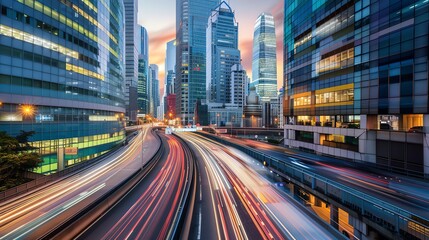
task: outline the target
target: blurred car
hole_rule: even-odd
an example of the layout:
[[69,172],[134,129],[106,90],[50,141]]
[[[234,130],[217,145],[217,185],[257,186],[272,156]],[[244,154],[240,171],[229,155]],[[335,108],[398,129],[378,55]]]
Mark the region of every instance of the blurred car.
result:
[[423,126],[413,126],[415,127],[411,127],[408,131],[408,132],[417,133],[421,133],[425,132],[423,130]]

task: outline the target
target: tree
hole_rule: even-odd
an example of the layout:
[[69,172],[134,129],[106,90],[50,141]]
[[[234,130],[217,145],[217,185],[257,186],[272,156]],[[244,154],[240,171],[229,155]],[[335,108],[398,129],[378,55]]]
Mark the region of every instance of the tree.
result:
[[39,154],[35,152],[30,151],[36,149],[28,143],[28,139],[36,132],[32,131],[27,132],[22,130],[21,133],[17,136],[15,138],[10,136],[5,132],[0,132],[0,192],[11,187],[24,183],[29,180],[23,177],[23,173],[27,171],[35,168],[41,163],[41,159]]

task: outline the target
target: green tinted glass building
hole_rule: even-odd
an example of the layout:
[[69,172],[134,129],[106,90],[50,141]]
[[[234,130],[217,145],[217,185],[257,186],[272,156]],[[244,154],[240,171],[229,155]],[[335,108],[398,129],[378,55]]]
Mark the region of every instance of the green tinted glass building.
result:
[[0,105],[0,129],[15,137],[21,130],[37,132],[30,140],[43,157],[43,164],[35,171],[43,173],[51,173],[57,171],[57,149],[64,147],[78,147],[78,154],[66,156],[66,165],[70,165],[93,158],[108,151],[124,139],[124,127],[121,120],[124,112],[123,85],[123,41],[121,36],[123,32],[123,1],[108,1],[78,1],[2,0],[0,4],[1,11],[0,24]]

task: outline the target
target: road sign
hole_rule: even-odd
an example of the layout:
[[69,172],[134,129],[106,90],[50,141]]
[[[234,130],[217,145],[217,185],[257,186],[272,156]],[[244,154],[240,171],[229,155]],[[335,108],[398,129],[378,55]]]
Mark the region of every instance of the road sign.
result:
[[78,148],[76,147],[66,147],[64,153],[66,155],[77,155],[78,153]]

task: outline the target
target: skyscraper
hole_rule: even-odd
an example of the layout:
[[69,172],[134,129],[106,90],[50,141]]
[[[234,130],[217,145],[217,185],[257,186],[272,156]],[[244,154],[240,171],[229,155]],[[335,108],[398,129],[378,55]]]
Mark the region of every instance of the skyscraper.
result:
[[137,103],[138,93],[137,89],[138,81],[138,57],[139,55],[138,50],[140,47],[139,41],[141,40],[140,34],[141,30],[137,24],[137,18],[138,0],[124,0],[125,14],[125,91],[126,111],[126,115],[130,121],[135,121],[137,113],[138,108]]
[[[42,156],[42,165],[35,170],[40,173],[54,173],[58,167],[57,150],[64,147],[75,147],[79,149],[76,155],[67,156],[63,165],[67,166],[96,157],[123,141],[125,132],[120,117],[125,111],[123,92],[123,58],[124,54],[122,33],[123,29],[123,16],[124,6],[122,0],[110,0],[111,9],[100,1],[39,1],[1,0],[0,38],[0,131],[5,131],[12,136],[18,135],[21,131],[35,131],[35,135],[29,139],[31,144]],[[72,8],[76,10],[64,11]]]
[[154,108],[153,115],[155,118],[159,118],[162,117],[158,115],[160,115],[160,109],[159,111],[160,103],[160,94],[159,79],[154,78],[153,80],[152,78],[152,92]]
[[194,107],[197,99],[205,99],[206,95],[205,91],[206,87],[206,30],[207,20],[212,10],[219,4],[219,0],[176,0],[176,47],[177,51],[176,60],[176,77],[175,92],[177,96],[176,107],[177,113],[181,119],[182,123],[193,123]]
[[206,82],[207,94],[207,99],[209,102],[224,103],[230,103],[233,101],[231,97],[231,69],[233,65],[240,63],[240,52],[238,49],[238,24],[235,20],[234,13],[228,4],[224,0],[222,3],[213,10],[208,20],[207,31],[206,30],[207,37],[206,72],[207,84]]
[[149,114],[156,117],[160,100],[159,97],[159,70],[158,65],[154,64],[150,64],[149,69],[149,86],[150,84],[149,93],[150,91],[149,98]]
[[175,39],[168,42],[167,41],[166,50],[165,67],[165,71],[164,92],[162,100],[163,100],[161,105],[162,109],[162,115],[167,114],[168,114],[168,109],[171,109],[171,105],[169,108],[168,105],[169,101],[167,101],[167,96],[174,93],[175,70],[176,60],[176,41]]
[[175,71],[176,59],[176,41],[175,39],[168,42],[167,42],[166,46],[166,50],[165,67],[165,73],[167,73],[169,71]]
[[251,86],[256,88],[256,91],[260,98],[260,101],[265,102],[277,97],[277,83],[276,50],[276,40],[274,19],[272,15],[266,13],[262,13],[257,20],[254,27],[253,49],[252,68],[252,75],[253,81],[251,82]]
[[137,89],[138,93],[137,103],[138,107],[138,112],[142,114],[149,114],[149,96],[148,92],[149,88],[148,86],[149,80],[148,61],[149,63],[148,54],[149,56],[148,47],[148,35],[146,29],[140,25],[140,38],[141,36],[139,52],[138,71],[138,85]]
[[286,118],[285,145],[298,148],[304,147],[324,154],[328,154],[357,161],[364,161],[376,164],[382,168],[420,176],[429,175],[429,138],[428,67],[429,5],[428,1],[346,1],[333,5],[328,1],[314,4],[310,1],[285,0],[284,37],[284,66],[285,72],[284,87],[284,114]]
[[165,70],[165,86],[164,90],[165,94],[165,97],[170,94],[174,93],[174,82],[175,76],[176,56],[176,40],[172,40],[168,42],[167,43],[166,49]]
[[245,105],[246,99],[246,92],[248,92],[248,78],[246,72],[241,64],[235,64],[231,69],[231,101],[232,104],[236,104],[242,110],[243,106]]

